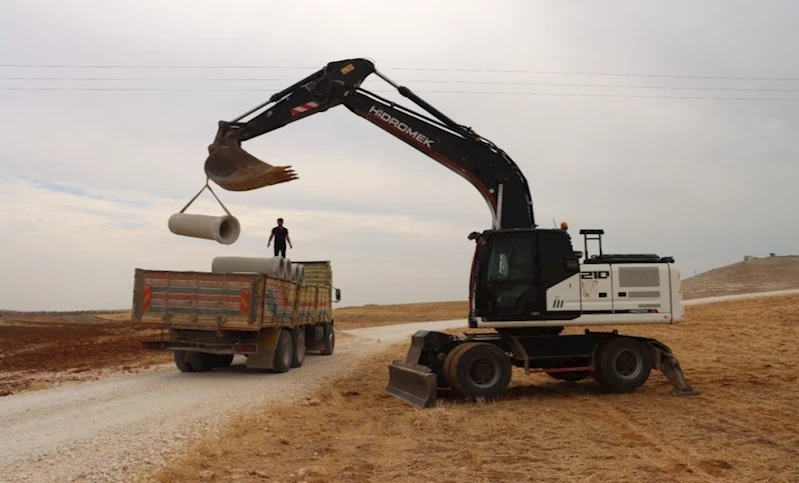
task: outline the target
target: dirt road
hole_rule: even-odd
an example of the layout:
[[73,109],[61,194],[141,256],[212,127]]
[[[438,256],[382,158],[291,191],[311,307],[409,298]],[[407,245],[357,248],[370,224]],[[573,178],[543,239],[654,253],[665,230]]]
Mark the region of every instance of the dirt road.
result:
[[[302,369],[283,374],[257,374],[236,365],[225,371],[191,374],[178,373],[171,365],[153,371],[81,384],[17,394],[0,398],[0,425],[4,435],[0,451],[0,481],[120,481],[128,469],[159,466],[186,442],[194,441],[239,412],[274,402],[283,402],[309,393],[332,377],[346,373],[367,357],[377,354],[390,343],[407,342],[410,335],[420,328],[436,330],[465,327],[465,320],[426,322],[340,331],[335,355],[327,357],[310,355]],[[703,301],[693,300],[690,305],[698,305]]]
[[389,343],[406,341],[419,328],[439,330],[464,326],[464,320],[406,324],[341,332],[333,356],[308,356],[303,368],[284,374],[254,373],[237,364],[227,370],[183,375],[170,365],[155,371],[38,391],[26,392],[0,398],[0,426],[3,430],[3,441],[0,447],[0,481],[115,481],[128,469],[160,465],[171,451],[211,430],[237,412],[268,403],[285,401],[314,389],[334,375],[342,374],[362,360],[384,349]]

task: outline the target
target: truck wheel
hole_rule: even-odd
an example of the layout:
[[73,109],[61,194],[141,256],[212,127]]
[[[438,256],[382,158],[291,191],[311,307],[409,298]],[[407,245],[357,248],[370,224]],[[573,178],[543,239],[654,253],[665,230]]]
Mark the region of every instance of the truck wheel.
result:
[[193,372],[206,372],[212,370],[215,362],[213,354],[204,353],[192,351],[187,354],[186,359]]
[[280,333],[275,351],[273,367],[270,372],[279,373],[284,373],[289,371],[291,367],[293,358],[293,346],[291,333],[287,329],[282,329]]
[[174,361],[178,369],[182,372],[194,372],[186,357],[186,351],[178,350],[173,351]]
[[558,372],[546,373],[552,378],[564,381],[574,382],[579,381],[588,377],[591,375],[591,371],[572,371],[568,372]]
[[334,326],[329,323],[324,323],[323,347],[320,352],[323,355],[329,355],[333,354],[335,345],[335,333]]
[[651,372],[653,362],[650,350],[647,345],[635,339],[627,337],[617,337],[606,342],[600,347],[595,375],[596,379],[605,386],[617,391],[630,391],[636,389],[645,383]]
[[500,348],[488,343],[468,343],[454,355],[452,362],[455,371],[454,388],[464,396],[470,397],[491,399],[499,396],[506,390],[511,378],[511,364],[508,355]]
[[302,326],[297,326],[292,331],[293,354],[291,368],[302,367],[305,357],[306,350],[305,335],[305,328]]

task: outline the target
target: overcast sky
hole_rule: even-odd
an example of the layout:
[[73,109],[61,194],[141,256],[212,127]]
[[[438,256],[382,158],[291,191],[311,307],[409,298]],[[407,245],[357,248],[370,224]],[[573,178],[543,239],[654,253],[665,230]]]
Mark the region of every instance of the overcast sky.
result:
[[[340,107],[247,142],[246,150],[271,164],[293,165],[301,179],[256,191],[237,193],[214,190],[243,224],[239,242],[229,246],[170,234],[166,223],[204,184],[203,164],[219,120],[230,120],[332,60],[369,57],[383,73],[408,86],[442,111],[498,144],[517,162],[529,180],[539,225],[568,220],[577,246],[579,228],[605,228],[605,251],[672,254],[686,276],[755,255],[799,253],[797,130],[799,81],[718,79],[722,77],[799,78],[797,60],[799,4],[791,1],[458,1],[350,2],[194,1],[0,1],[0,234],[0,309],[59,310],[129,308],[134,269],[209,270],[215,256],[272,256],[265,243],[276,217],[284,217],[295,247],[287,253],[292,260],[331,259],[344,305],[465,299],[473,246],[466,235],[490,227],[490,213],[476,188],[429,158]],[[263,69],[135,69],[14,67],[7,65],[271,66]],[[207,192],[187,212],[214,214],[223,212]],[[35,80],[31,77],[173,79],[123,81]],[[224,91],[106,91],[97,88],[228,89]],[[380,91],[391,87],[374,77],[364,87]],[[80,88],[93,90],[10,90],[20,88]],[[785,99],[781,100],[719,100],[706,97]],[[498,71],[580,72],[554,75]],[[200,81],[211,78],[280,80]]]

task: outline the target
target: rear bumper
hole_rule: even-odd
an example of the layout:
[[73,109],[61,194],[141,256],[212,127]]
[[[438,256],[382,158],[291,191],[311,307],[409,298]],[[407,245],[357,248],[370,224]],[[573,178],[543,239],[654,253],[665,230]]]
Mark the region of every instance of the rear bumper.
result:
[[258,352],[256,343],[244,343],[238,344],[197,342],[166,340],[150,340],[141,342],[142,349],[150,351],[177,351],[175,350],[200,352],[218,354],[255,354]]

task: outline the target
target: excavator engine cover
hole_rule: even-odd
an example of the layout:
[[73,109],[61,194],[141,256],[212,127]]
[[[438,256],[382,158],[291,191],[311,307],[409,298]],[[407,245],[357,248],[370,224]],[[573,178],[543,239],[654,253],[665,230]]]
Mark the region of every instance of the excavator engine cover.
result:
[[221,126],[214,142],[208,146],[209,155],[205,163],[204,168],[207,176],[222,188],[231,191],[247,191],[294,180],[297,176],[290,166],[273,166],[262,161],[248,153],[242,148],[235,132]]

